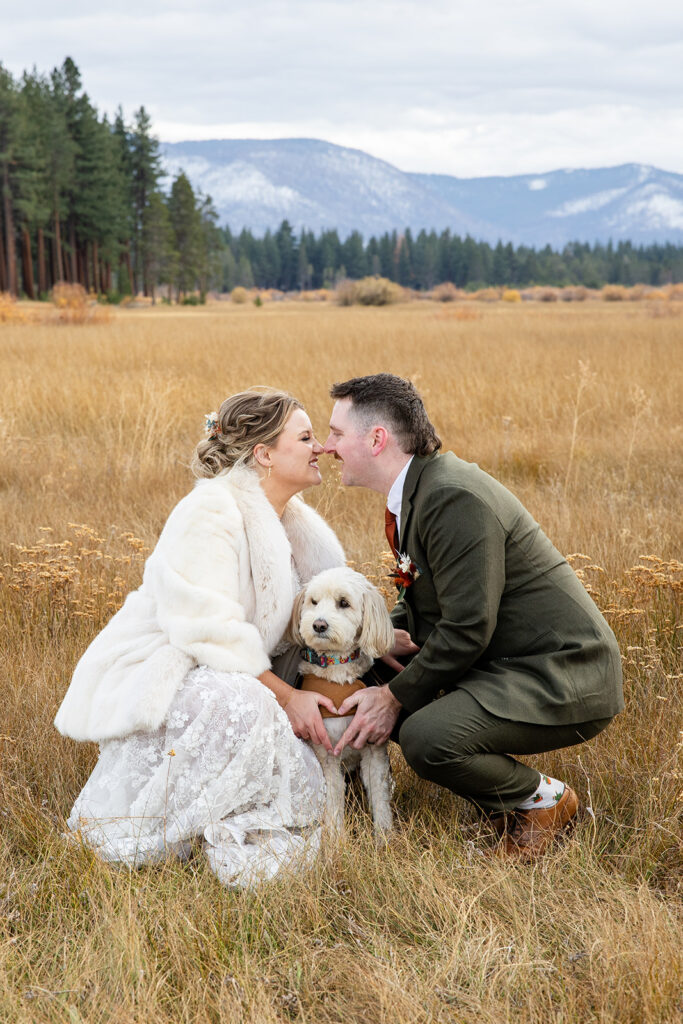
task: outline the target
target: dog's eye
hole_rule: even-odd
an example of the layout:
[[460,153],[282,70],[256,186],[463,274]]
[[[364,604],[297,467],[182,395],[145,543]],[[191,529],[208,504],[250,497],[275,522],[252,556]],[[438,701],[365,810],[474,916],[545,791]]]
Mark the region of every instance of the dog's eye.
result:
[[318,602],[312,598],[311,599],[311,604],[315,606]]
[[345,609],[349,607],[349,603],[345,598],[341,598],[339,602],[339,607]]

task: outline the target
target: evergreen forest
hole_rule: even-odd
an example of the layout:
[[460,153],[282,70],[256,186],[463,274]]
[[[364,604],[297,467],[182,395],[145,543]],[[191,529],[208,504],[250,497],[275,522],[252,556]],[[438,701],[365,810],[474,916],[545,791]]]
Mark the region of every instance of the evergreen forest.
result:
[[54,284],[63,280],[115,301],[128,294],[171,297],[179,301],[240,286],[292,291],[334,287],[342,279],[379,275],[413,289],[428,290],[445,280],[470,291],[489,286],[582,285],[595,289],[607,284],[658,286],[683,281],[683,247],[665,243],[647,245],[570,243],[559,251],[547,246],[541,250],[500,242],[495,246],[447,231],[391,232],[365,240],[360,228],[342,240],[336,230],[296,232],[286,220],[260,238],[245,228],[238,234],[221,225],[210,197],[195,191],[184,172],[168,181],[148,113],[141,106],[128,124],[120,107],[112,121],[100,115],[83,88],[79,69],[70,57],[46,75],[34,69],[17,80],[0,64],[0,291],[33,299],[46,298]]

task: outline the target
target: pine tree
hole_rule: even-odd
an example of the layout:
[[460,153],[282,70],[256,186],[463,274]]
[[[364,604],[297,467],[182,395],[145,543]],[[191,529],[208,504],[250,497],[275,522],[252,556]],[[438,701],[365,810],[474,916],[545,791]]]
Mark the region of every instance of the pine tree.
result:
[[221,255],[223,244],[221,233],[217,225],[218,215],[210,196],[200,198],[198,210],[201,240],[200,245],[199,278],[199,287],[201,295],[205,296],[209,289],[220,286],[221,274]]
[[173,242],[172,248],[176,258],[169,284],[176,289],[178,301],[196,287],[201,255],[201,223],[192,187],[186,175],[182,172],[173,180],[168,205]]
[[141,288],[145,295],[149,295],[151,287],[151,264],[154,258],[145,229],[146,212],[152,195],[156,190],[160,174],[160,158],[158,141],[151,133],[151,120],[143,105],[134,115],[134,124],[129,136],[129,166],[132,214],[132,254],[133,274],[136,291]]
[[18,293],[18,282],[16,252],[15,205],[16,199],[13,178],[17,155],[19,119],[19,109],[17,89],[12,77],[0,64],[0,219],[2,227],[2,236],[1,240],[2,256],[0,290],[7,291],[15,297]]
[[280,276],[276,286],[285,291],[295,288],[297,264],[297,249],[292,228],[288,221],[284,220],[281,224],[275,236],[277,246],[280,259]]
[[174,277],[177,270],[174,259],[173,234],[168,206],[162,194],[156,190],[150,194],[145,211],[144,222],[145,245],[148,253],[147,268],[150,293],[154,305],[156,301],[156,283],[169,283]]
[[348,277],[357,280],[367,275],[367,264],[362,235],[357,231],[353,231],[342,245],[341,250],[341,258],[345,266]]

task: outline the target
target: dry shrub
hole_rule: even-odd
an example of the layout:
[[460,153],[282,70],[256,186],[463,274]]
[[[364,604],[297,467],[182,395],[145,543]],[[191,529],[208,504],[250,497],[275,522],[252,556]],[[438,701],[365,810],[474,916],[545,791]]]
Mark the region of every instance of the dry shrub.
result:
[[111,317],[111,310],[98,304],[96,296],[88,294],[83,286],[77,283],[62,282],[55,283],[51,293],[52,302],[57,311],[57,322],[69,325],[83,324],[104,323],[108,322]]
[[583,286],[572,286],[568,287],[565,287],[560,290],[559,297],[560,301],[566,302],[585,301],[588,296],[588,289]]
[[7,292],[0,292],[0,323],[16,323],[23,324],[31,321],[27,311],[18,304],[14,296]]
[[238,304],[244,304],[247,302],[248,296],[247,290],[241,286],[236,286],[231,293],[231,302]]
[[488,287],[472,292],[469,296],[471,300],[482,302],[494,302],[499,300],[501,296],[501,289],[492,287]]
[[651,289],[646,293],[645,298],[649,301],[656,301],[661,302],[666,301],[668,297],[667,292],[659,289]]
[[683,301],[683,283],[677,283],[669,286],[668,291],[668,297],[670,301]]
[[344,280],[338,286],[335,292],[335,300],[338,305],[345,306],[356,304],[368,306],[382,306],[394,304],[403,301],[405,297],[403,287],[385,278],[368,276],[358,281]]
[[354,304],[356,291],[356,282],[352,281],[348,279],[344,279],[338,283],[334,293],[334,298],[337,305],[342,306],[350,306]]
[[434,287],[429,295],[433,300],[441,302],[450,302],[459,300],[465,298],[465,293],[459,289],[451,282],[443,282]]
[[647,297],[648,287],[641,283],[639,283],[634,285],[630,288],[627,296],[629,301],[640,301]]
[[545,288],[534,289],[534,298],[538,301],[547,303],[552,302],[557,302],[559,295],[559,289],[549,287]]
[[357,282],[356,297],[356,302],[362,305],[377,306],[391,305],[400,302],[404,299],[404,291],[402,287],[386,278],[378,277],[366,277]]
[[520,292],[516,289],[507,289],[503,291],[502,298],[503,301],[511,303],[518,303],[522,301]]
[[621,285],[605,285],[601,291],[601,294],[603,301],[613,302],[616,301],[623,301],[629,298],[629,293],[628,289]]

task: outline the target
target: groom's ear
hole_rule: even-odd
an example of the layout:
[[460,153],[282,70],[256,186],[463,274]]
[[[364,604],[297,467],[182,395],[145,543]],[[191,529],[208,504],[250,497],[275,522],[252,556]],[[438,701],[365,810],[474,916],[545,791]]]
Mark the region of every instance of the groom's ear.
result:
[[306,592],[304,587],[295,597],[289,624],[286,636],[294,646],[305,646],[304,642],[299,629],[301,616]]
[[377,425],[372,428],[372,441],[371,452],[372,456],[376,456],[382,453],[386,447],[389,439],[389,434],[385,427],[380,425]]

